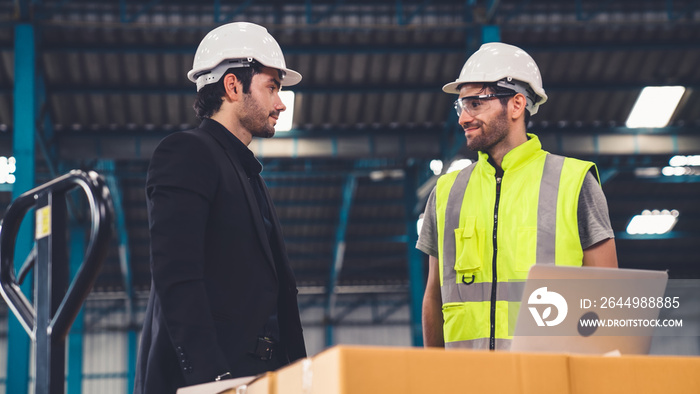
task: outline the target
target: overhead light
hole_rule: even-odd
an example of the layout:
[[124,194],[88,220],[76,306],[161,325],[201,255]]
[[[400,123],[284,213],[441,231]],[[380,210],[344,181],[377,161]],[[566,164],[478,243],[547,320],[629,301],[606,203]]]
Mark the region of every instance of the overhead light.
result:
[[691,155],[687,156],[681,155],[675,155],[669,161],[669,166],[663,167],[661,173],[665,176],[675,176],[696,175],[700,174],[700,155]]
[[422,213],[416,223],[417,234],[420,235],[424,221],[424,217]]
[[276,132],[285,131],[290,131],[292,128],[294,110],[295,98],[295,92],[288,90],[283,90],[279,92],[280,99],[286,107],[286,110],[281,112],[276,124],[275,129]]
[[8,157],[0,156],[0,184],[14,184],[16,179],[14,174],[16,170],[16,159],[13,157]]
[[691,166],[700,166],[700,155],[691,155],[687,156],[681,155],[677,155],[672,157],[669,161],[669,165],[674,167]]
[[636,215],[633,217],[628,225],[626,230],[628,234],[661,234],[668,233],[675,225],[678,219],[679,213],[677,210],[652,210],[654,211],[644,210],[640,215]]
[[436,176],[441,174],[444,165],[442,161],[443,160],[432,160],[430,163],[430,168]]
[[449,167],[446,173],[448,173],[461,170],[472,164],[472,160],[468,159],[460,159],[452,162]]
[[636,177],[641,178],[653,178],[657,177],[662,174],[662,169],[657,167],[640,167],[634,169],[634,173]]
[[691,175],[695,175],[699,172],[697,170],[691,167],[676,167],[666,166],[661,171],[664,176],[680,176]]
[[685,91],[685,87],[681,86],[648,86],[642,90],[626,122],[626,126],[630,128],[657,128],[667,126],[679,102]]
[[377,170],[369,172],[369,178],[373,181],[380,181],[386,179],[402,179],[405,175],[404,169],[388,169],[386,170]]

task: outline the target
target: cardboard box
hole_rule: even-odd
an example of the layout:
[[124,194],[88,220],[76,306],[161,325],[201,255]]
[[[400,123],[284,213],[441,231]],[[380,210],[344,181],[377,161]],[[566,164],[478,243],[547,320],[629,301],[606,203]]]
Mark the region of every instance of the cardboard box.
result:
[[327,350],[310,359],[300,361],[277,371],[276,394],[344,394],[359,393],[363,394],[382,393],[484,393],[569,393],[569,384],[567,356],[556,354],[524,354],[501,352],[473,351],[447,351],[438,349],[374,347],[338,346]]
[[700,357],[639,356],[604,357],[596,356],[577,356],[571,355],[569,361],[569,370],[572,394],[636,393],[700,393]]
[[276,386],[275,372],[268,372],[261,375],[206,383],[182,388],[177,390],[177,394],[275,394]]
[[259,377],[254,381],[252,383],[248,384],[246,389],[242,391],[242,394],[275,394],[276,390],[276,372],[268,372],[264,375]]

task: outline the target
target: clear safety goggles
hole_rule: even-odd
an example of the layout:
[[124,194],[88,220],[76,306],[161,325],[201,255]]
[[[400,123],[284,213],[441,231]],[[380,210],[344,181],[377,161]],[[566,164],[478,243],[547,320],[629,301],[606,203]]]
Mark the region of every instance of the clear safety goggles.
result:
[[458,117],[462,115],[462,111],[466,111],[469,115],[473,117],[490,110],[494,98],[506,97],[513,96],[518,93],[513,92],[511,93],[499,93],[482,95],[468,96],[457,99],[454,103],[454,107]]

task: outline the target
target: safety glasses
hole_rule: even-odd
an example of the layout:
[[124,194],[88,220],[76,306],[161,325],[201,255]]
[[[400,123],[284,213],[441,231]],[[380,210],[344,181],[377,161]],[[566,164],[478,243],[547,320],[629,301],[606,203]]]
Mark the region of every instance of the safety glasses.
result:
[[466,111],[469,115],[473,117],[485,112],[491,108],[492,99],[496,98],[513,96],[517,93],[513,92],[514,93],[499,93],[482,95],[468,96],[457,99],[454,103],[454,107],[458,117],[461,116],[462,111]]

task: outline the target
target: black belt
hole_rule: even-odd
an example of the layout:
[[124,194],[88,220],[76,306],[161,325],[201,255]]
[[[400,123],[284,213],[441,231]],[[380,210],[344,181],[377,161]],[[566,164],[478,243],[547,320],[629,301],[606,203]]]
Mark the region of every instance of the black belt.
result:
[[274,354],[276,354],[276,347],[278,347],[278,343],[273,338],[267,337],[258,337],[255,350],[250,354],[264,361],[268,361],[272,359]]

